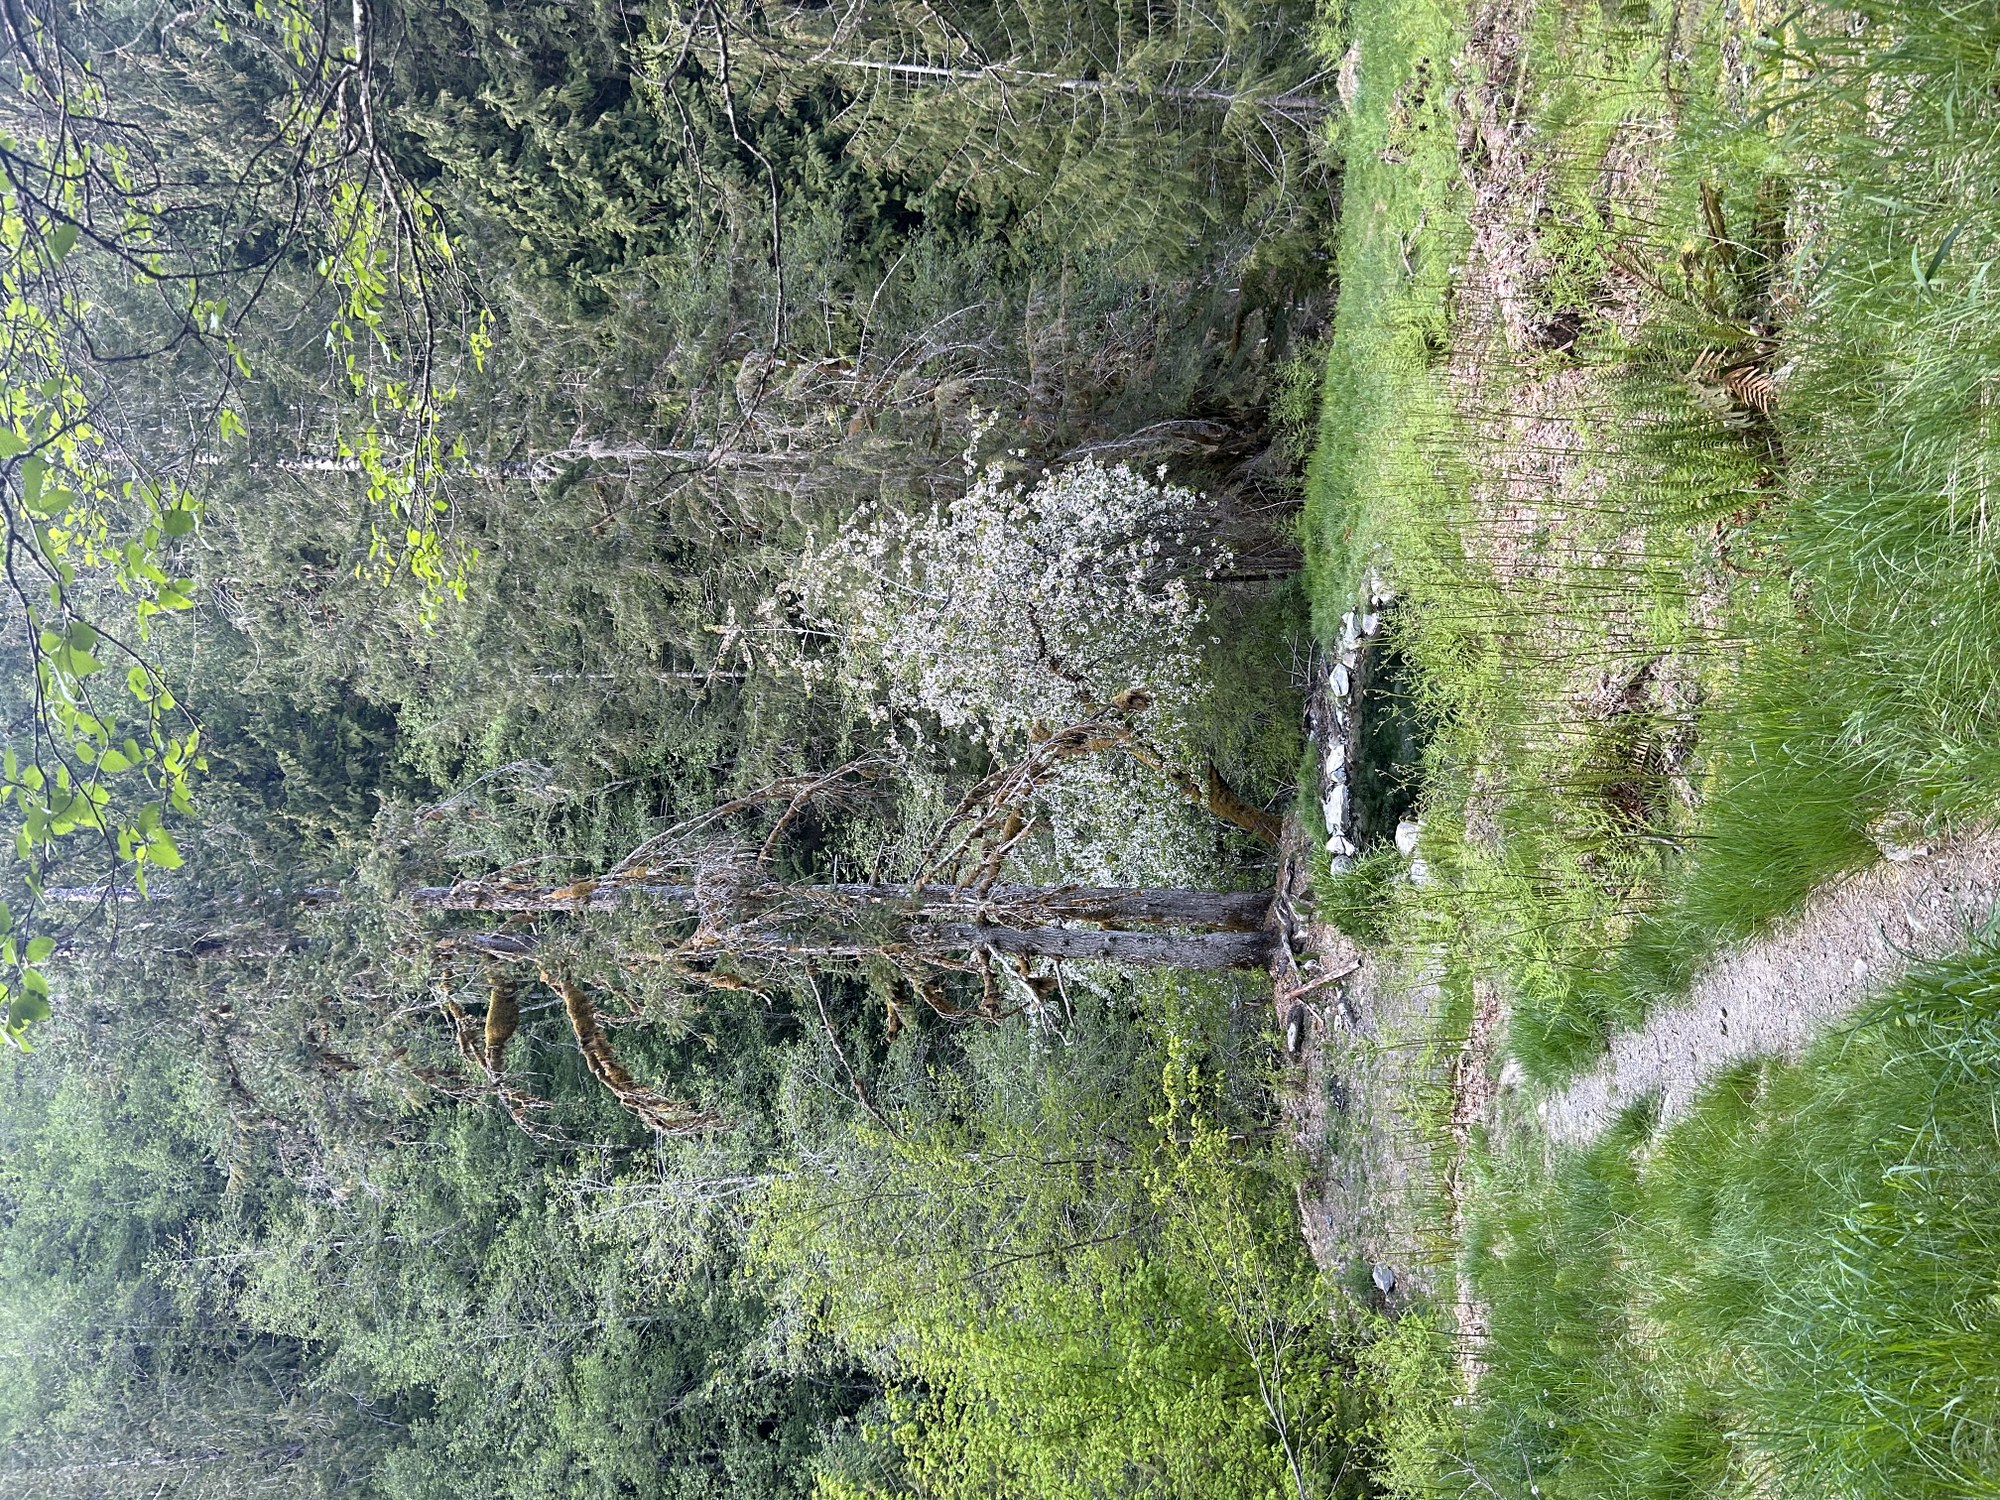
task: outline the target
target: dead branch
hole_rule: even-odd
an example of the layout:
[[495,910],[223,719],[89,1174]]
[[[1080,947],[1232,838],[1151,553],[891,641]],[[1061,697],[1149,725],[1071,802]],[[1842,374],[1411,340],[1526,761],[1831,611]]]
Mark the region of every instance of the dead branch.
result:
[[580,986],[568,975],[544,969],[541,976],[561,997],[588,1070],[625,1109],[658,1134],[676,1136],[692,1135],[719,1122],[713,1113],[699,1111],[638,1084],[618,1060],[606,1038],[596,1008]]

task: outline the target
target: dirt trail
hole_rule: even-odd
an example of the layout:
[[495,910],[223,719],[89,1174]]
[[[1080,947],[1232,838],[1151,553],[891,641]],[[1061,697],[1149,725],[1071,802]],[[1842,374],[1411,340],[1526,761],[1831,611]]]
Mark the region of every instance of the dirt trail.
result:
[[1989,832],[1961,840],[1904,863],[1885,862],[1823,890],[1769,935],[1722,957],[1699,977],[1685,1002],[1656,1015],[1642,1028],[1615,1038],[1597,1070],[1544,1101],[1537,1110],[1551,1143],[1583,1144],[1601,1133],[1630,1103],[1657,1094],[1664,1120],[1682,1113],[1702,1085],[1733,1064],[1757,1055],[1794,1055],[1819,1031],[1920,962],[1955,949],[2000,906],[2000,833]]

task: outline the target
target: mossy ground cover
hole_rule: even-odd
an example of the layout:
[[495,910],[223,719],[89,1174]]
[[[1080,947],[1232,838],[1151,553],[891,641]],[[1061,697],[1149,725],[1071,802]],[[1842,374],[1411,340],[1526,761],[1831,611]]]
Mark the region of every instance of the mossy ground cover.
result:
[[[1305,522],[1317,623],[1328,636],[1366,568],[1382,566],[1402,593],[1393,624],[1431,722],[1422,846],[1429,882],[1348,878],[1329,903],[1359,935],[1505,993],[1508,1053],[1543,1083],[1593,1064],[1605,1038],[1676,994],[1719,947],[1752,937],[1839,874],[1989,819],[2000,796],[2000,608],[1988,514],[1996,453],[1992,187],[2000,178],[2000,20],[1963,5],[1615,6],[1547,0],[1521,7],[1404,5],[1356,21],[1363,82],[1349,123],[1338,317]],[[1985,996],[1995,961],[1987,949],[1901,988],[1873,1021],[1798,1066],[1737,1075],[1664,1136],[1637,1117],[1592,1152],[1550,1167],[1537,1150],[1466,1152],[1469,1287],[1492,1308],[1477,1403],[1461,1413],[1444,1397],[1463,1373],[1414,1321],[1385,1344],[1384,1373],[1412,1391],[1380,1472],[1395,1490],[1558,1495],[1992,1493],[1990,1370],[1976,1354],[1993,1242],[1973,1183],[2000,1146],[1980,1096],[1996,1076]]]

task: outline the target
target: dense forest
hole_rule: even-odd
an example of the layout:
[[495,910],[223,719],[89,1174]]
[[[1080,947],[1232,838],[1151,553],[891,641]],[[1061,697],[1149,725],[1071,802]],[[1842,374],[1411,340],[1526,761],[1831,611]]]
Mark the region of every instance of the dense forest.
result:
[[1957,1500],[2000,1495],[2000,560],[1991,523],[2000,464],[2000,10],[1959,0],[202,0],[0,0],[0,1495],[38,1500],[1438,1500]]
[[0,275],[5,281],[0,500],[7,527],[4,995],[15,1049],[0,1098],[1,1487],[15,1496],[634,1496],[1316,1491],[1346,1486],[1345,1343],[1325,1316],[1272,1139],[1263,913],[1298,751],[1296,506],[1340,178],[1325,128],[1337,95],[1303,0],[1194,4],[391,3],[138,6],[0,3]]

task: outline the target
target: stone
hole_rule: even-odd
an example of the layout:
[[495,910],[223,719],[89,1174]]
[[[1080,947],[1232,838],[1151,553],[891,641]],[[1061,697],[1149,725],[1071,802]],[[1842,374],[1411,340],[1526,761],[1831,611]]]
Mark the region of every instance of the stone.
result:
[[1336,87],[1340,101],[1350,113],[1356,108],[1359,94],[1362,66],[1360,44],[1357,39],[1350,46],[1340,63],[1336,77]]
[[1868,825],[1867,834],[1885,859],[1892,862],[1909,862],[1930,856],[1931,849],[1924,837],[1924,827],[1920,820],[1906,813],[1897,812],[1879,817]]
[[1412,884],[1419,887],[1426,886],[1431,883],[1431,874],[1425,861],[1420,856],[1412,858],[1407,873]]
[[1371,1280],[1378,1291],[1386,1295],[1394,1291],[1397,1281],[1397,1274],[1393,1267],[1378,1263],[1371,1268]]
[[1344,832],[1347,826],[1349,797],[1347,785],[1337,784],[1323,799],[1323,812],[1326,824],[1330,832]]
[[1338,699],[1345,699],[1349,694],[1352,684],[1352,676],[1348,667],[1336,664],[1331,675],[1330,688],[1332,695]]
[[1379,633],[1382,627],[1382,616],[1377,612],[1370,612],[1364,616],[1361,622],[1361,629],[1363,636],[1371,638]]
[[1416,854],[1421,827],[1420,821],[1406,818],[1398,822],[1395,834],[1395,843],[1399,854],[1406,858],[1411,858]]

